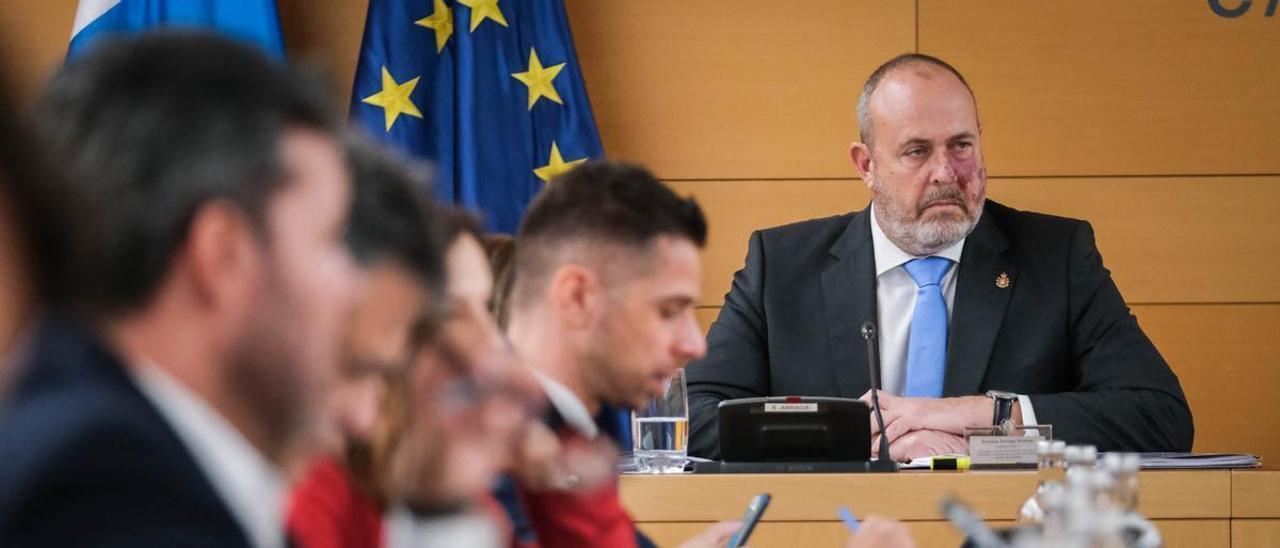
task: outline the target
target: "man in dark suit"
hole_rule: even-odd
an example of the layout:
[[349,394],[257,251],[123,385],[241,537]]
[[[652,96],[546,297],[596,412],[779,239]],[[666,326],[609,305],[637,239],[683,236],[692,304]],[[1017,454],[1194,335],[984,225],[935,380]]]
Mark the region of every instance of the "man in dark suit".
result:
[[39,329],[9,401],[0,410],[0,546],[284,546],[281,469],[297,449],[308,444],[335,368],[336,348],[353,293],[354,274],[343,236],[351,191],[336,127],[314,85],[250,48],[205,35],[159,34],[107,46],[70,62],[53,80],[37,112],[39,135],[70,175],[59,192],[75,216],[65,286]]
[[759,231],[751,235],[745,267],[736,274],[720,315],[708,334],[708,357],[688,367],[694,455],[719,456],[717,404],[726,399],[772,395],[864,397],[869,389],[868,365],[860,325],[869,320],[878,324],[886,433],[895,459],[966,450],[962,435],[966,425],[1052,424],[1055,437],[1108,450],[1189,451],[1193,441],[1192,418],[1177,379],[1136,322],[1102,262],[1087,222],[1014,210],[985,198],[986,176],[975,97],[961,75],[945,61],[911,53],[883,64],[867,81],[857,106],[862,139],[851,147],[852,159],[872,193],[872,206],[859,212]]

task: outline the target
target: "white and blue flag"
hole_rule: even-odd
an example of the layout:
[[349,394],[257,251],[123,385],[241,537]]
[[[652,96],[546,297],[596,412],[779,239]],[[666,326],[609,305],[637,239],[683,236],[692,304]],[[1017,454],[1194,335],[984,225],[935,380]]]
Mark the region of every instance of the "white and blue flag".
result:
[[79,54],[103,36],[134,33],[148,29],[162,27],[185,27],[211,30],[248,43],[257,44],[277,59],[284,59],[284,47],[275,0],[80,0],[73,28],[68,54],[69,58]]

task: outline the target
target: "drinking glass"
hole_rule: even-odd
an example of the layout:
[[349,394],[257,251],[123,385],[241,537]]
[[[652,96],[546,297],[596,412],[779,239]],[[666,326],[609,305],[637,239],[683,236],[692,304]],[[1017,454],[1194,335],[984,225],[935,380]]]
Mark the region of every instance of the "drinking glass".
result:
[[689,415],[685,374],[683,368],[667,380],[660,396],[650,399],[647,405],[632,412],[632,434],[634,456],[638,472],[659,474],[683,472],[687,462],[688,426]]

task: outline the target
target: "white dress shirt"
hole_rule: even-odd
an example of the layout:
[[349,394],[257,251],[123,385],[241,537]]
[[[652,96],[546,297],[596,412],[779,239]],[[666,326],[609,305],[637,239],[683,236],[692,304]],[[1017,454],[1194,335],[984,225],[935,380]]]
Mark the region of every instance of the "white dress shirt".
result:
[[500,538],[498,526],[481,511],[436,517],[425,517],[417,516],[402,506],[396,506],[389,510],[384,520],[385,527],[384,544],[387,548],[409,548],[463,546],[474,548],[496,548],[505,546],[504,539]]
[[261,548],[283,548],[286,539],[283,518],[284,483],[277,469],[229,422],[194,393],[160,368],[149,364],[134,370],[134,382],[175,431],[232,515],[246,533],[252,545]]
[[[879,327],[879,346],[881,362],[881,385],[887,393],[902,395],[906,382],[908,343],[918,286],[903,266],[906,262],[919,258],[902,250],[887,237],[875,216],[874,202],[871,207],[871,229],[876,268],[877,316]],[[965,239],[958,242],[932,255],[952,260],[953,264],[943,277],[940,286],[947,307],[948,319],[951,319],[961,257]],[[1028,396],[1018,396],[1024,425],[1036,425],[1034,412]]]

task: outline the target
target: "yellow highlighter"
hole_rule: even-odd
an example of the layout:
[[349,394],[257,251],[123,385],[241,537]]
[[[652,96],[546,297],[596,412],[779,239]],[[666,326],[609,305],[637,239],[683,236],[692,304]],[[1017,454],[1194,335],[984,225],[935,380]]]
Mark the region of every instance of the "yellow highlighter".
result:
[[968,470],[971,464],[970,457],[961,455],[942,455],[940,456],[935,456],[931,459],[930,470]]

